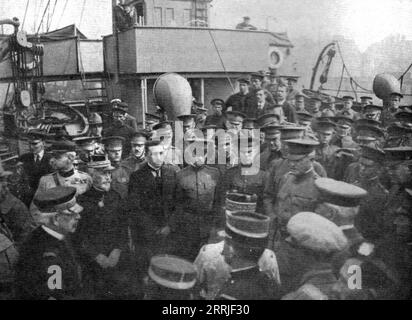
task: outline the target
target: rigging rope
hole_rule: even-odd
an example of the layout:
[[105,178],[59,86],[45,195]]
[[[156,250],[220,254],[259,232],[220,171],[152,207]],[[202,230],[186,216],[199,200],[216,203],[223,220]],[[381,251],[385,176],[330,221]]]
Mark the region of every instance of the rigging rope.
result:
[[369,92],[372,93],[372,90],[367,89],[362,86],[356,82],[353,78],[351,74],[346,66],[346,64],[343,57],[339,43],[340,42],[336,42],[338,49],[339,54],[341,58],[343,65],[344,68],[346,72],[351,80],[351,86],[353,89],[353,84],[354,84],[359,88],[361,89]]
[[30,1],[31,0],[27,0],[27,2],[26,6],[23,20],[21,29],[24,29],[24,27],[26,19],[27,14]]
[[337,93],[336,92],[336,96],[339,96],[340,90],[341,92],[341,87],[343,80],[344,75],[345,67],[346,66],[342,65],[342,70],[341,74],[340,81]]
[[50,28],[51,27],[54,15],[57,4],[57,0],[55,0],[54,6],[52,12],[50,19],[50,22],[47,27],[47,32],[49,32]]
[[228,74],[222,58],[220,52],[216,43],[213,35],[210,29],[209,28],[209,33],[213,43],[215,47],[215,49],[219,57],[220,61],[221,64],[225,73],[227,79],[232,89],[233,93],[235,93],[235,89]]
[[60,25],[61,20],[62,21],[64,15],[68,2],[68,0],[66,0],[65,5],[64,5],[62,13],[59,20],[58,19],[58,24],[57,29]]
[[43,13],[43,15],[38,28],[36,34],[37,36],[43,23],[44,18],[48,8],[50,4],[50,0],[48,0],[47,4]]
[[79,27],[80,28],[82,21],[85,8],[86,2],[86,0],[83,0],[83,4],[81,14],[80,16]]

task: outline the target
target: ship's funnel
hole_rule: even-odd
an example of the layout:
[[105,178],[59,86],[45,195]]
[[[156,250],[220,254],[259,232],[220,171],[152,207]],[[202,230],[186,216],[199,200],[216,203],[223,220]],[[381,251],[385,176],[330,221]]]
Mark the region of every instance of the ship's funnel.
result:
[[175,120],[178,116],[191,113],[192,101],[192,90],[188,81],[183,77],[175,73],[167,73],[160,76],[156,81],[154,85],[154,95],[157,105],[164,109],[167,115],[169,120]]
[[396,77],[391,74],[387,73],[383,73],[375,76],[373,83],[373,90],[376,96],[379,98],[383,100],[389,97],[390,94],[394,92],[399,92],[400,90],[400,83]]

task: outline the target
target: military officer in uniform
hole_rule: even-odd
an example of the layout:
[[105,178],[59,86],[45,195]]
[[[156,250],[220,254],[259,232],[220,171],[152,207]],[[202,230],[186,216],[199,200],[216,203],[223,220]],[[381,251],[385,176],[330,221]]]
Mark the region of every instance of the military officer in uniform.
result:
[[399,92],[393,92],[390,94],[389,101],[389,105],[385,107],[381,114],[381,119],[380,119],[384,127],[388,127],[391,123],[395,121],[395,115],[399,110],[400,104],[403,97],[403,95]]
[[157,115],[149,113],[145,113],[145,127],[148,132],[150,132],[153,130],[153,126],[161,122],[161,117]]
[[326,169],[327,175],[331,175],[333,171],[334,162],[335,158],[335,153],[339,148],[335,145],[331,145],[330,143],[333,137],[335,130],[335,124],[331,122],[327,121],[320,121],[316,123],[315,129],[317,133],[320,144],[315,150],[316,154],[315,159]]
[[220,173],[218,169],[206,165],[208,148],[210,144],[208,140],[196,138],[193,138],[186,150],[185,154],[185,158],[188,165],[176,174],[177,183],[176,200],[175,226],[171,229],[177,239],[176,252],[180,256],[192,261],[196,256],[203,245],[207,243],[212,231],[213,231],[219,213],[218,206],[218,183],[220,179]]
[[88,118],[89,126],[89,136],[96,137],[100,137],[102,136],[103,126],[103,122],[102,118],[98,113],[94,112],[92,114],[91,112]]
[[239,85],[239,92],[236,93],[232,95],[226,100],[224,112],[229,111],[233,111],[244,112],[245,108],[245,101],[249,94],[249,87],[250,83],[249,79],[245,78],[239,78],[237,81]]
[[307,109],[314,119],[321,117],[322,113],[321,110],[322,100],[319,98],[315,97],[310,99],[310,107],[307,107]]
[[[367,119],[360,119],[355,124],[354,140],[361,146],[369,145],[370,146],[382,147],[384,143],[385,139],[384,140],[385,135],[384,130],[380,129],[378,125],[364,124],[362,123]],[[376,122],[373,120],[367,120],[371,123]]]
[[256,213],[244,212],[226,212],[225,240],[221,242],[204,246],[200,251],[195,263],[198,270],[198,281],[201,288],[201,296],[208,300],[257,300],[279,299],[279,281],[276,255],[270,249],[265,249],[267,245],[269,232],[269,218]]
[[364,119],[368,119],[378,121],[380,121],[381,115],[383,108],[383,106],[381,106],[370,104],[368,104],[363,107],[363,111],[362,116]]
[[78,145],[78,152],[79,150],[78,156],[81,162],[81,166],[78,168],[82,171],[87,172],[87,163],[90,162],[91,156],[96,154],[98,153],[96,149],[97,141],[96,137],[79,137],[72,140]]
[[308,111],[307,110],[305,106],[305,96],[303,94],[299,93],[295,95],[295,106],[296,112],[304,111]]
[[120,136],[113,136],[109,137],[105,137],[103,140],[105,146],[105,150],[112,165],[115,169],[112,173],[112,182],[111,187],[121,195],[122,199],[125,199],[128,193],[128,185],[129,181],[130,173],[128,168],[122,164],[122,160],[123,146],[125,142],[124,138]]
[[334,118],[334,119],[336,123],[336,133],[330,143],[331,145],[335,145],[339,147],[340,148],[357,148],[357,144],[353,141],[351,134],[352,130],[352,126],[354,122],[351,117],[345,116],[338,116]]
[[121,162],[121,166],[127,168],[129,173],[130,174],[136,171],[146,162],[145,155],[145,145],[149,137],[146,131],[141,130],[133,134],[131,138],[131,152],[129,156]]
[[287,140],[288,148],[289,171],[280,181],[273,212],[269,212],[269,215],[275,223],[281,234],[285,235],[284,231],[287,223],[292,216],[301,211],[314,211],[318,196],[318,192],[314,184],[315,181],[319,176],[314,169],[313,162],[313,154],[315,149],[320,143],[310,139],[294,139],[292,140]]
[[[92,180],[89,174],[75,169],[73,163],[76,157],[76,145],[72,142],[67,141],[53,146],[53,163],[56,171],[51,174],[46,175],[41,178],[35,196],[39,193],[46,192],[51,188],[59,186],[66,186],[75,187],[77,191],[77,195],[81,195],[89,190],[92,184]],[[39,211],[34,202],[31,203],[30,210],[36,222],[42,222],[36,219],[42,217],[38,215]]]
[[277,124],[268,124],[260,129],[264,132],[265,140],[265,145],[263,150],[260,155],[260,166],[261,170],[266,170],[270,169],[271,163],[275,160],[282,158],[281,145],[281,126]]
[[39,191],[35,196],[33,202],[40,211],[42,225],[32,232],[21,248],[19,260],[16,266],[15,292],[18,299],[41,300],[49,300],[80,299],[82,295],[82,274],[78,257],[71,243],[71,235],[76,231],[80,218],[80,214],[83,208],[76,203],[76,189],[72,187],[49,187],[46,191]]
[[112,107],[113,117],[115,120],[119,116],[114,114],[117,112],[123,113],[123,114],[125,118],[125,124],[132,128],[132,129],[136,131],[138,130],[136,118],[131,115],[128,113],[129,107],[127,103],[123,102],[119,99],[113,99],[111,102]]
[[244,113],[236,111],[226,111],[225,116],[225,120],[224,129],[229,130],[230,130],[234,133],[239,132],[242,128],[244,119],[248,117],[244,114]]
[[344,103],[343,108],[338,114],[340,116],[347,116],[351,118],[351,119],[355,121],[359,119],[360,117],[359,113],[355,111],[352,109],[354,100],[355,99],[351,96],[343,96],[342,99]]
[[105,155],[93,156],[88,164],[89,170],[93,180],[93,184],[90,190],[77,198],[78,203],[84,208],[84,214],[76,234],[76,242],[82,255],[84,266],[85,276],[93,291],[98,299],[112,299],[129,298],[137,294],[137,290],[130,290],[137,287],[137,280],[131,271],[128,233],[128,222],[120,194],[111,188],[111,174],[115,169]]
[[205,125],[214,125],[220,128],[222,128],[224,123],[224,119],[223,112],[225,104],[225,102],[221,99],[213,99],[211,102],[213,113],[212,115],[208,115],[205,121]]
[[259,140],[256,138],[244,138],[240,140],[239,147],[240,154],[239,161],[239,165],[227,170],[225,174],[221,179],[219,189],[219,195],[221,196],[225,195],[227,191],[231,191],[235,190],[239,193],[248,194],[257,196],[257,206],[256,211],[263,213],[263,191],[265,183],[268,174],[259,166],[259,162],[257,157],[259,150]]
[[280,243],[279,247],[276,252],[280,275],[282,282],[282,293],[286,294],[296,290],[300,287],[306,284],[311,284],[320,290],[327,297],[331,296],[332,288],[337,281],[332,268],[332,257],[342,251],[346,248],[348,243],[346,238],[342,231],[337,225],[325,218],[313,212],[300,212],[290,218],[286,228],[288,237]]
[[144,300],[192,300],[197,298],[197,294],[195,291],[197,279],[197,271],[195,266],[190,262],[182,258],[170,255],[157,255],[151,258],[150,265],[148,269],[147,282],[145,286],[145,290]]

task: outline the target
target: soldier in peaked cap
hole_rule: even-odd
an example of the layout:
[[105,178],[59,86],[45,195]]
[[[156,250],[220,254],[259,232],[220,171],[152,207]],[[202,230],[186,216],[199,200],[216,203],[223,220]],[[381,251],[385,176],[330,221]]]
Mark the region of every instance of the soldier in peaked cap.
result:
[[244,113],[236,111],[226,111],[225,116],[226,117],[225,124],[225,129],[228,130],[241,131],[243,122],[246,117]]
[[128,104],[118,99],[115,99],[111,101],[112,105],[112,113],[113,117],[115,120],[119,120],[136,131],[138,129],[137,127],[137,123],[136,118],[131,115],[128,113],[129,109],[129,108]]
[[150,265],[148,271],[148,280],[146,286],[144,300],[191,300],[195,299],[196,294],[194,291],[196,287],[197,275],[196,267],[190,262],[182,258],[170,255],[156,255],[151,258]]
[[148,132],[141,130],[133,134],[131,138],[131,152],[128,157],[121,162],[121,166],[127,168],[129,173],[130,174],[136,171],[146,162],[145,155],[145,145],[149,138]]
[[347,240],[341,229],[329,220],[313,212],[299,212],[290,219],[286,227],[288,236],[280,245],[277,254],[280,276],[282,280],[282,293],[288,293],[295,290],[305,284],[311,284],[318,288],[323,294],[329,297],[331,292],[331,288],[336,281],[331,264],[334,255],[344,250],[347,246]]
[[322,100],[319,98],[315,97],[310,99],[310,106],[306,108],[313,117],[316,118],[320,117],[322,113],[321,110]]
[[[34,199],[34,203],[40,210],[42,225],[33,231],[21,247],[19,260],[16,266],[16,297],[20,299],[39,300],[56,299],[60,300],[81,298],[82,288],[82,274],[78,259],[69,236],[75,232],[80,219],[80,214],[83,208],[76,203],[76,189],[72,187],[65,187],[59,186],[37,193]],[[55,275],[61,277],[52,282],[57,286],[50,285],[52,279],[51,268],[54,268]]]
[[207,116],[205,121],[205,125],[215,125],[219,127],[223,127],[224,119],[223,111],[225,106],[225,102],[221,99],[214,99],[209,103],[211,103],[213,114]]
[[88,118],[89,126],[89,135],[95,137],[101,137],[102,135],[103,126],[103,122],[102,118],[98,113],[94,112],[92,114],[91,112]]
[[336,133],[334,137],[331,142],[332,145],[336,145],[340,148],[357,148],[357,144],[352,140],[351,134],[352,126],[354,122],[354,120],[348,116],[338,116],[334,118],[334,119],[336,123]]
[[316,149],[316,154],[315,158],[325,169],[328,175],[329,175],[333,172],[335,163],[335,153],[339,148],[335,145],[331,145],[331,140],[332,140],[336,125],[334,123],[327,121],[320,121],[315,124],[315,129],[317,133],[320,144]]
[[297,112],[302,111],[307,111],[305,107],[305,95],[301,94],[303,93],[297,93],[295,97],[295,108]]
[[262,132],[263,130],[264,136],[264,143],[263,150],[260,155],[260,168],[263,170],[269,170],[271,162],[282,157],[281,146],[281,126],[275,122],[271,123],[273,124],[268,124],[260,128]]
[[207,165],[208,152],[211,145],[209,140],[196,138],[192,140],[185,152],[185,159],[188,165],[176,174],[177,185],[176,186],[176,207],[174,223],[172,230],[177,239],[177,252],[181,256],[186,258],[192,261],[196,256],[203,245],[207,243],[220,212],[218,204],[218,183],[221,177],[218,169]]
[[[114,121],[109,129],[103,131],[103,137],[119,136],[123,137],[126,141],[125,146],[125,154],[129,154],[129,144],[131,135],[137,130],[131,126],[127,123],[127,112],[118,108],[115,108],[113,114]],[[136,127],[137,129],[137,124]]]
[[400,104],[403,97],[403,95],[399,92],[392,92],[389,97],[388,105],[386,106],[385,107],[381,114],[381,118],[380,119],[384,126],[386,127],[390,125],[391,123],[395,121],[395,115],[399,110]]
[[148,131],[152,131],[153,130],[153,126],[157,124],[161,121],[161,118],[157,115],[152,114],[148,113],[146,113],[145,116],[145,126]]
[[365,125],[356,123],[355,128],[355,139],[357,143],[361,146],[363,145],[382,146],[384,141],[384,133],[379,127],[372,125]]
[[237,81],[239,85],[239,92],[236,93],[232,95],[226,100],[224,112],[229,111],[229,110],[243,112],[245,109],[245,103],[246,99],[249,95],[249,87],[250,83],[249,79],[245,78],[239,78]]
[[256,213],[242,212],[226,212],[225,240],[219,243],[207,245],[202,248],[195,262],[199,272],[199,283],[202,288],[201,294],[207,299],[239,300],[250,299],[258,299],[263,300],[279,298],[279,281],[277,269],[276,257],[272,250],[266,249],[269,233],[269,218]]
[[381,115],[383,108],[384,107],[376,105],[370,104],[368,104],[364,106],[362,116],[364,119],[368,119],[378,121],[380,121]]
[[289,171],[280,181],[273,212],[269,213],[272,220],[274,220],[278,230],[284,235],[285,227],[289,219],[295,214],[303,210],[314,210],[317,199],[318,193],[313,182],[320,176],[314,171],[313,161],[315,150],[319,143],[310,139],[294,139],[286,141],[289,151],[288,155]]
[[170,121],[163,121],[153,127],[154,133],[152,136],[152,140],[160,140],[165,150],[166,154],[164,160],[166,164],[170,164],[176,166],[183,166],[184,161],[183,156],[183,151],[180,149],[172,145],[173,143],[173,137],[174,137],[173,133],[172,122]]
[[361,96],[360,98],[361,104],[363,108],[367,105],[372,104],[372,102],[373,98],[369,96]]
[[335,223],[344,233],[348,241],[348,246],[360,245],[364,240],[362,235],[355,226],[355,220],[359,213],[361,202],[367,197],[368,193],[366,190],[355,185],[340,181],[328,178],[319,178],[314,182],[320,193],[319,199],[319,203],[316,208],[315,212]]
[[187,115],[182,115],[178,116],[178,119],[183,122],[183,132],[185,135],[188,131],[188,134],[194,134],[192,133],[196,126],[196,119],[197,115],[195,114],[189,114]]
[[354,121],[359,119],[360,117],[359,113],[353,110],[354,97],[350,96],[344,96],[342,97],[343,103],[343,109],[337,114],[341,116],[346,116],[350,117]]
[[102,140],[105,146],[105,150],[112,165],[115,169],[112,173],[112,181],[111,185],[113,190],[117,191],[123,199],[127,196],[130,173],[128,169],[122,163],[123,145],[124,147],[125,139],[121,136],[112,136],[110,137],[106,137]]
[[[94,155],[98,153],[96,150],[97,138],[95,137],[79,137],[72,140],[78,145],[79,155],[78,155],[81,161],[87,166],[87,164],[90,160],[92,155]],[[81,170],[83,171],[87,171],[87,169],[85,170]],[[102,154],[101,151],[100,154]]]
[[302,112],[297,112],[299,126],[300,125],[306,128],[305,129],[304,137],[311,138],[316,140],[317,139],[315,134],[312,128],[314,119],[312,115],[309,112],[305,111],[300,111]]
[[208,109],[203,107],[198,107],[196,110],[196,128],[198,129],[202,129],[204,125],[205,127],[207,115]]
[[287,102],[288,101],[294,101],[296,97],[297,94],[299,94],[299,91],[296,89],[299,77],[297,76],[287,76],[286,79],[288,86]]
[[[259,141],[257,138],[249,137],[245,137],[239,140],[239,165],[228,169],[221,179],[219,189],[219,195],[225,195],[226,192],[235,190],[240,193],[254,195],[257,197],[257,204],[256,211],[263,213],[263,190],[267,176],[267,173],[258,165],[260,164],[257,157],[259,153]],[[224,206],[223,201],[221,201],[222,206]]]

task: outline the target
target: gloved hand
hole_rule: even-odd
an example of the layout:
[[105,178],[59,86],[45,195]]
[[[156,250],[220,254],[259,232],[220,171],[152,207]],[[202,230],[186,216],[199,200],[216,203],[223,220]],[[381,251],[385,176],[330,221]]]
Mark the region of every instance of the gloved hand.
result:
[[107,269],[107,268],[111,267],[111,263],[109,259],[109,258],[102,254],[99,254],[95,259],[95,260],[103,269]]

